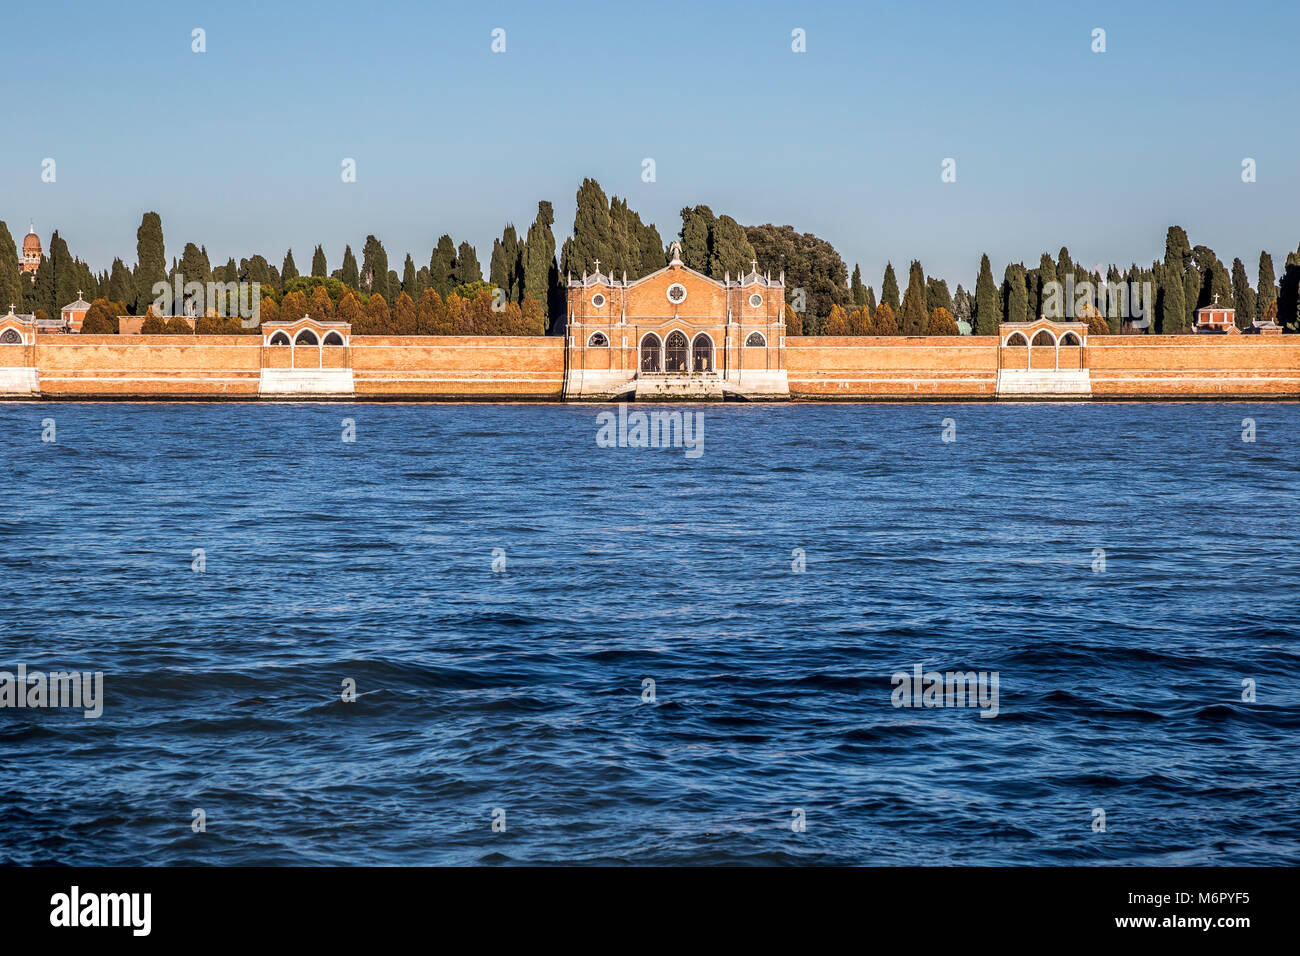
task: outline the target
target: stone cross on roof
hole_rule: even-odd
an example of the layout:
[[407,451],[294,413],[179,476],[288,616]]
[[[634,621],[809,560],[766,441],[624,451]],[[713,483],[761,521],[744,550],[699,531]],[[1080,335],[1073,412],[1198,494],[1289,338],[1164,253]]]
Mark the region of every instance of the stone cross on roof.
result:
[[1215,293],[1213,297],[1213,304],[1217,306],[1219,297],[1219,293]]
[[600,271],[599,268],[600,262],[599,258],[594,260],[595,266],[595,270],[598,275]]
[[751,271],[756,273],[756,260],[752,258],[751,263]]

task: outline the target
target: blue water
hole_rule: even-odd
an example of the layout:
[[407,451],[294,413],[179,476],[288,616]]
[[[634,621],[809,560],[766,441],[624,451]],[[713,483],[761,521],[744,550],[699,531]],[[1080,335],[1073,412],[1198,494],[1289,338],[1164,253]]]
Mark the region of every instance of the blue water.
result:
[[[0,669],[103,671],[104,713],[0,708],[0,862],[102,864],[728,863],[1263,864],[1300,863],[1299,405],[1228,404],[704,406],[704,451],[596,447],[598,406],[0,404],[0,455],[8,496],[0,521]],[[924,669],[998,671],[1000,709],[893,707],[891,674]],[[56,442],[42,442],[42,420],[54,419]],[[343,419],[355,420],[356,442],[342,442]],[[192,832],[194,809],[206,812],[206,832]],[[1256,702],[1243,702],[1243,679],[1256,682]],[[1255,420],[1256,441],[1242,441],[1244,418]]]

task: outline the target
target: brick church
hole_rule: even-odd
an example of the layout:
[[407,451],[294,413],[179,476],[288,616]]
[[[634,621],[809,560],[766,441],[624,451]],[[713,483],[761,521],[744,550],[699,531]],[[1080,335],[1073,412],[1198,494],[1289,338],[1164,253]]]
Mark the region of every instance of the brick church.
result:
[[566,397],[580,399],[743,399],[788,398],[789,392],[785,360],[785,278],[758,273],[756,261],[748,274],[716,280],[683,265],[678,241],[669,247],[671,261],[666,267],[634,281],[601,273],[598,261],[595,273],[568,279],[566,341]]

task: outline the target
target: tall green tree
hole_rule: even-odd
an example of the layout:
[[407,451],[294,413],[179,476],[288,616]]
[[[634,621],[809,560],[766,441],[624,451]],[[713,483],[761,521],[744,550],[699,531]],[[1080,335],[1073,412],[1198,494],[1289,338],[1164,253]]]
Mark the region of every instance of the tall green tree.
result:
[[363,246],[361,277],[364,288],[372,294],[380,294],[386,303],[394,300],[396,296],[390,288],[388,257],[382,243],[373,235],[368,235]]
[[356,290],[360,291],[360,274],[356,258],[349,245],[346,245],[339,276],[340,280],[344,285]]
[[281,282],[287,282],[300,276],[293,256],[291,247],[285,255],[280,272]]
[[315,248],[312,260],[311,275],[314,277],[319,277],[323,278],[328,276],[328,267],[326,257],[323,251],[323,247],[318,244]]
[[418,286],[418,274],[411,255],[408,253],[405,258],[401,283],[401,289],[411,299],[413,303],[418,300],[423,291]]
[[121,303],[125,309],[128,303],[132,302],[134,295],[134,284],[130,272],[120,258],[115,258],[111,266],[106,297],[111,301]]
[[1160,283],[1157,304],[1159,331],[1164,334],[1181,334],[1185,332],[1188,324],[1188,311],[1185,301],[1184,275],[1180,272],[1176,258],[1161,266],[1159,274]]
[[1261,251],[1259,260],[1257,278],[1256,311],[1254,319],[1262,321],[1267,307],[1277,300],[1277,290],[1273,259],[1266,251]]
[[866,288],[862,283],[860,266],[855,263],[850,280],[850,294],[854,305],[860,308],[866,304],[867,298]]
[[882,282],[881,299],[881,304],[888,304],[896,318],[901,306],[900,292],[892,263],[888,261]]
[[70,253],[67,245],[56,229],[51,238],[48,256],[52,268],[54,287],[53,307],[57,310],[77,299],[79,284],[82,279],[80,272]]
[[[1064,319],[1064,288],[1057,288],[1054,294],[1053,290],[1062,279],[1057,275],[1056,265],[1049,253],[1042,253],[1037,271],[1038,276],[1037,293],[1035,300],[1035,313],[1030,316],[1031,320],[1043,317],[1054,319]],[[1055,312],[1059,310],[1061,314],[1048,315],[1049,310]]]
[[1287,332],[1300,332],[1300,247],[1296,252],[1288,255],[1282,277],[1279,282],[1277,302],[1277,322]]
[[444,234],[439,239],[432,252],[429,269],[431,285],[441,298],[445,299],[455,285],[456,263],[456,247],[450,235]]
[[205,284],[212,280],[212,272],[207,255],[199,246],[192,242],[185,245],[179,265],[178,270],[184,278],[185,283],[196,282]]
[[23,294],[25,285],[29,285],[21,274],[16,244],[5,222],[0,221],[0,314],[6,314],[11,304],[20,314],[23,310],[24,304]]
[[1004,272],[1004,280],[1002,290],[1002,300],[1006,322],[1025,322],[1029,320],[1028,313],[1029,301],[1025,266],[1021,263],[1008,264]]
[[953,312],[954,304],[946,280],[934,277],[926,277],[925,303],[927,312],[931,314],[937,309],[943,309],[951,316]]
[[1253,320],[1255,311],[1256,294],[1250,283],[1245,266],[1240,258],[1234,258],[1231,275],[1234,307],[1237,327],[1243,329],[1248,328]]
[[614,266],[613,226],[610,214],[610,203],[605,193],[594,179],[585,177],[577,192],[577,204],[572,235],[564,244],[562,269],[575,275],[598,270],[608,274]]
[[552,229],[554,222],[554,213],[552,203],[548,201],[539,201],[537,215],[526,236],[523,253],[524,283],[525,295],[546,310],[549,322],[552,326],[556,318],[563,314],[565,294],[560,284],[558,268],[555,257],[556,245]]
[[135,284],[134,306],[137,314],[143,314],[154,298],[153,289],[155,283],[166,281],[167,273],[163,233],[160,216],[155,212],[148,212],[143,215],[141,224],[137,231],[137,263],[134,276]]
[[455,285],[463,285],[483,281],[481,266],[477,257],[475,248],[466,241],[462,241],[458,247],[454,271]]
[[522,298],[522,248],[518,240],[516,229],[513,224],[507,223],[500,240],[495,240],[489,266],[489,279],[493,286],[501,289],[508,301],[520,302]]
[[980,268],[977,279],[973,317],[973,333],[979,335],[997,335],[1002,316],[999,292],[993,277],[989,255],[983,254],[981,260]]
[[913,260],[909,268],[909,282],[903,297],[900,323],[903,335],[914,336],[927,334],[929,315],[925,306],[925,276],[920,261]]
[[702,273],[706,272],[709,266],[709,237],[715,217],[709,206],[698,205],[694,207],[684,207],[681,211],[682,226],[679,235],[681,246],[681,260],[686,267]]

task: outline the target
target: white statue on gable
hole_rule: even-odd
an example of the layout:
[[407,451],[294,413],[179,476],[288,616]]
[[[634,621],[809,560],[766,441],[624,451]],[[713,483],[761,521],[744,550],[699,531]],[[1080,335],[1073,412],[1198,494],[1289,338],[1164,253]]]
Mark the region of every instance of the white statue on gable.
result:
[[670,264],[681,264],[681,243],[677,240],[673,240],[669,245],[668,249],[670,257]]

